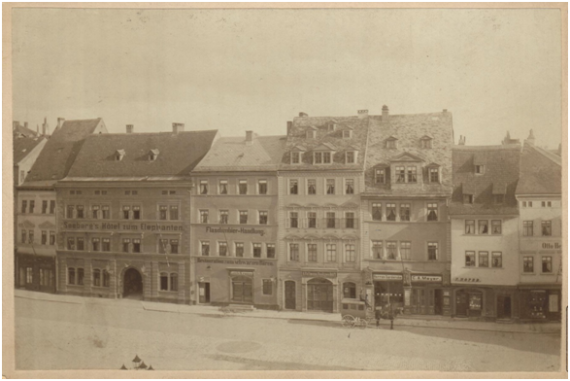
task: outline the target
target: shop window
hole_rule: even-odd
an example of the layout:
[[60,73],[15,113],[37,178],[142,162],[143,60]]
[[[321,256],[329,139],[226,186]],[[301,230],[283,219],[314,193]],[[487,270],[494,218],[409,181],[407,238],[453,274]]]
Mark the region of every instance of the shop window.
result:
[[228,224],[229,216],[229,211],[227,210],[220,210],[219,213],[219,223],[222,224]]
[[404,203],[406,204],[400,204],[400,220],[403,221],[410,221],[411,209],[411,207],[409,203]]
[[46,200],[42,200],[42,212],[40,213],[45,214],[47,213],[48,205],[48,201]]
[[382,219],[382,204],[380,203],[372,203],[372,216],[373,220],[377,221],[381,221]]
[[344,283],[343,284],[343,298],[355,299],[356,297],[356,284],[352,282],[346,282]]
[[75,238],[73,237],[68,237],[67,242],[67,250],[75,250],[76,246],[75,245]]
[[201,255],[204,256],[209,256],[210,254],[210,245],[209,241],[201,241]]
[[396,183],[405,183],[405,177],[406,179],[405,172],[405,167],[403,166],[396,166],[395,170],[396,174]]
[[373,258],[376,259],[382,259],[383,257],[383,241],[375,240],[373,240],[372,243],[372,248]]
[[239,223],[242,224],[247,224],[248,222],[248,211],[246,210],[240,210],[239,213]]
[[262,282],[262,291],[263,295],[272,295],[273,293],[273,281],[270,279],[263,279]]
[[122,251],[125,253],[129,253],[130,251],[131,239],[129,238],[124,238],[122,241]]
[[468,267],[472,267],[476,266],[476,261],[475,252],[473,251],[466,251],[465,254],[465,266]]
[[345,262],[355,262],[356,258],[355,251],[355,245],[353,244],[345,244]]
[[552,224],[550,220],[546,220],[541,222],[542,228],[542,236],[551,236],[552,234]]
[[49,213],[52,214],[56,213],[55,212],[55,200],[50,200],[50,209]]
[[433,261],[438,260],[438,243],[436,242],[428,242],[428,260]]
[[[24,214],[26,213],[27,207],[27,200],[22,200],[21,207],[21,213]],[[70,218],[69,216],[68,218]]]
[[439,181],[439,168],[435,168],[431,167],[433,168],[429,168],[429,179],[431,183],[438,183]]
[[345,194],[349,195],[350,194],[354,194],[354,179],[346,179],[345,182]]
[[550,256],[543,256],[542,259],[542,273],[551,273],[553,272],[552,263],[552,257]]
[[289,246],[289,255],[290,253],[289,259],[290,261],[294,261],[295,262],[299,261],[299,244],[295,243],[290,243]]
[[329,195],[334,195],[335,193],[335,180],[333,179],[327,179],[326,182],[326,194]]
[[55,231],[50,231],[49,244],[53,246],[55,245]]
[[208,224],[209,216],[209,210],[201,210],[199,211],[200,215],[200,223],[204,224]]
[[218,193],[222,195],[226,195],[228,192],[228,181],[226,180],[220,180],[218,189]]
[[437,203],[428,203],[427,206],[427,220],[430,221],[438,221],[438,207]]
[[262,247],[261,243],[253,243],[253,257],[256,258],[261,258],[261,255]]
[[294,179],[290,179],[289,182],[289,194],[292,195],[298,195],[298,180]]
[[258,193],[261,195],[266,195],[267,193],[268,188],[267,184],[267,180],[259,180],[258,183]]
[[409,241],[400,241],[400,254],[402,259],[405,260],[410,260],[411,258],[411,242]]
[[386,220],[389,221],[395,221],[396,219],[396,204],[394,203],[387,203],[386,206]]
[[92,251],[99,251],[100,249],[100,238],[94,237],[96,238],[92,238]]
[[41,231],[41,245],[47,245],[47,231]]
[[227,242],[223,241],[219,241],[221,242],[218,242],[218,255],[221,256],[227,256]]
[[268,212],[266,211],[259,211],[259,224],[262,225],[267,225],[268,223]]
[[207,195],[208,193],[208,181],[206,180],[201,180],[200,182],[200,186],[199,191],[200,189],[200,195]]
[[469,235],[471,234],[475,234],[475,220],[465,220],[465,234]]
[[491,223],[491,230],[492,234],[499,235],[497,234],[502,234],[502,221],[500,220],[492,220]]
[[523,236],[533,236],[533,221],[531,220],[529,221],[523,221]]
[[346,212],[345,217],[345,227],[348,229],[354,229],[355,227],[355,216],[354,212]]
[[417,181],[417,167],[415,166],[409,166],[411,167],[407,167],[407,182],[410,183],[416,183]]
[[266,243],[267,257],[268,258],[272,259],[275,258],[275,244],[272,244],[268,243],[267,245]]
[[495,268],[502,268],[502,252],[492,252],[492,267]]
[[247,195],[248,189],[248,187],[247,180],[239,180],[238,187],[238,191],[239,195]]
[[133,239],[133,253],[140,253],[141,251],[141,240],[139,239]]
[[326,256],[325,258],[327,262],[336,262],[337,259],[336,254],[336,244],[326,244]]
[[307,182],[307,191],[308,195],[316,195],[316,180],[314,179],[308,179]]
[[110,239],[108,238],[103,238],[102,241],[102,251],[105,252],[109,252],[111,250],[110,247]]
[[398,256],[397,243],[397,241],[387,241],[386,244],[387,255],[387,259],[392,260],[396,260]]
[[298,212],[290,212],[290,228],[298,228]]
[[526,273],[533,273],[534,271],[534,258],[531,256],[524,256],[523,259],[523,272]]
[[478,234],[488,234],[489,232],[488,225],[488,221],[486,220],[479,220],[478,223]]
[[235,251],[236,257],[243,257],[244,255],[244,244],[240,242],[236,242],[235,245]]
[[317,224],[317,213],[315,212],[308,212],[307,214],[308,224],[308,228],[316,228]]
[[549,308],[549,312],[557,312],[559,311],[558,304],[558,294],[552,293],[550,294],[549,295],[548,302]]
[[384,184],[386,181],[386,169],[384,168],[377,168],[374,173],[375,177],[375,183],[378,184]]
[[336,227],[336,223],[335,212],[327,212],[326,215],[327,224],[327,228],[334,228]]
[[317,262],[317,244],[307,244],[307,261],[310,262]]
[[489,267],[489,253],[486,251],[480,251],[478,254],[479,263],[479,267]]

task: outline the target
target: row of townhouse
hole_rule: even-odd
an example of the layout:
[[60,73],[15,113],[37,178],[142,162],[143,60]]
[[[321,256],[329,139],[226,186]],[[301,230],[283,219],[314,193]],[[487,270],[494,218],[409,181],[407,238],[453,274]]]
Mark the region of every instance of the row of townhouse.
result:
[[560,157],[535,147],[531,138],[522,145],[508,140],[502,146],[470,147],[454,144],[452,117],[450,112],[392,116],[384,105],[381,115],[369,115],[365,109],[350,117],[310,117],[303,112],[287,124],[286,136],[260,136],[248,130],[244,137],[220,137],[217,131],[184,131],[184,125],[175,123],[171,132],[135,133],[131,124],[123,134],[108,134],[102,120],[60,121],[18,192],[16,263],[17,286],[31,289],[80,295],[117,298],[131,297],[187,304],[243,304],[270,309],[339,312],[344,301],[364,299],[372,306],[401,306],[406,314],[463,316],[481,318],[559,319],[561,299],[561,176]]

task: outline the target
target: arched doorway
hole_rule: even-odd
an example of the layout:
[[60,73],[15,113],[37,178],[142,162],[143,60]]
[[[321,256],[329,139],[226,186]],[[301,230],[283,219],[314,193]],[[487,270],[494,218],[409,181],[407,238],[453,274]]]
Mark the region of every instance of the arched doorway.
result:
[[242,276],[232,277],[232,302],[237,303],[253,303],[253,283],[251,277]]
[[307,282],[307,310],[315,310],[327,312],[333,312],[333,284],[329,280],[320,278],[316,278],[311,280]]
[[130,268],[125,271],[124,278],[124,282],[123,297],[129,297],[133,298],[142,297],[143,289],[142,274],[134,268]]

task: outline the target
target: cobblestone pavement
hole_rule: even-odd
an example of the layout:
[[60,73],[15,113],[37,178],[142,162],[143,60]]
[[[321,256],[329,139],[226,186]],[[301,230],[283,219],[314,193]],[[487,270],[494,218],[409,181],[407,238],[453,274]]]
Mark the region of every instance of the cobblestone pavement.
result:
[[113,304],[102,304],[89,299],[84,303],[78,304],[16,298],[16,368],[24,370],[64,369],[118,369],[124,364],[129,368],[136,353],[148,364],[159,370],[357,370],[430,370],[453,371],[557,371],[561,360],[558,354],[560,346],[559,334],[507,333],[411,327],[397,327],[392,332],[386,328],[350,329],[319,322],[248,318],[236,316],[208,316],[144,310],[138,302],[126,300]]

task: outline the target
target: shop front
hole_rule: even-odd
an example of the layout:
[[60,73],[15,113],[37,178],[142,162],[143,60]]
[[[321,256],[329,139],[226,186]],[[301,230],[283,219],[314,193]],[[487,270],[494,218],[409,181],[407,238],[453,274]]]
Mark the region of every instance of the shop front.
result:
[[426,274],[412,274],[411,277],[412,288],[411,293],[411,307],[410,309],[412,314],[427,315],[444,315],[444,300],[449,298],[449,293],[442,289],[442,275]]
[[[373,273],[374,295],[374,307],[382,307],[382,309],[389,308],[404,308],[404,296],[405,294],[403,278],[402,274],[394,273]],[[405,288],[409,290],[409,286]]]
[[524,320],[538,321],[545,320],[555,320],[559,321],[561,318],[561,288],[550,285],[534,285],[527,288],[519,288],[518,296],[520,308],[520,318]]
[[29,290],[52,293],[56,293],[56,273],[55,258],[52,256],[46,256],[17,253],[16,255],[17,261],[17,287]]

